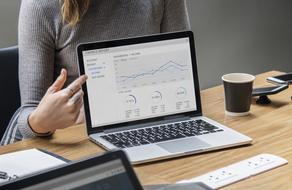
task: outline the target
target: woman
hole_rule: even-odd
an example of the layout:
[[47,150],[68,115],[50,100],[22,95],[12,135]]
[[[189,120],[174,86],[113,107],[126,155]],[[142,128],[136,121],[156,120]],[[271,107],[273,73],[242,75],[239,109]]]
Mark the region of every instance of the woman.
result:
[[22,0],[19,21],[19,75],[22,107],[16,112],[11,121],[1,142],[2,145],[37,136],[47,136],[52,134],[55,130],[65,128],[83,122],[83,114],[80,110],[82,106],[82,95],[81,86],[86,80],[86,76],[80,76],[78,79],[78,70],[77,57],[75,51],[77,44],[85,42],[105,40],[177,31],[190,29],[185,0],[61,0]]

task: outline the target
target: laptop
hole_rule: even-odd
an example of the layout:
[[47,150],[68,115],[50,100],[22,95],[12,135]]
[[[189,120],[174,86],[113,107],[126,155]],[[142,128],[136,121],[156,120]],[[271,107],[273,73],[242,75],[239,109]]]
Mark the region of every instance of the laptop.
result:
[[96,156],[75,162],[73,162],[47,170],[30,175],[7,182],[0,185],[0,189],[8,190],[9,189],[38,190],[42,189],[51,190],[129,190],[189,190],[213,190],[202,182],[190,183],[170,184],[150,185],[143,187],[139,181],[126,155],[123,151],[119,150],[117,151],[112,151]]
[[88,74],[88,81],[83,85],[84,97],[84,103],[87,131],[90,139],[107,150],[122,149],[127,153],[132,163],[136,164],[198,153],[251,143],[252,139],[223,125],[203,116],[201,102],[193,33],[189,31],[178,32],[132,38],[81,44],[77,48],[80,74]]
[[71,163],[67,165],[55,168],[18,179],[2,185],[0,185],[0,189],[13,189],[36,190],[42,189],[51,190],[86,190],[91,189],[118,190],[143,190],[143,189],[133,169],[124,152],[120,151],[115,151],[111,152],[108,152],[102,155]]

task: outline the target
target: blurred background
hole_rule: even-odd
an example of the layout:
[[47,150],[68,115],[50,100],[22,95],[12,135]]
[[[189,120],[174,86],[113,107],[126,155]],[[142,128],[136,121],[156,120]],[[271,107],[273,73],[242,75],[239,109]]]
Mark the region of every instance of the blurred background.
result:
[[[201,89],[205,89],[216,85],[221,84],[221,77],[224,73],[237,72],[245,72],[253,74],[257,74],[265,71],[276,70],[287,72],[292,71],[292,0],[187,0],[191,24],[194,32]],[[2,0],[0,3],[0,48],[6,47],[17,44],[17,23],[20,0]]]

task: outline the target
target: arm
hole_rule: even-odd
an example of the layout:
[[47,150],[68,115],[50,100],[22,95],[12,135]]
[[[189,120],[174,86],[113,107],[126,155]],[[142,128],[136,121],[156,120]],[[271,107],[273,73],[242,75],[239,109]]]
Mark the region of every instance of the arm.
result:
[[46,91],[53,81],[55,48],[55,42],[53,20],[50,16],[51,13],[45,7],[41,7],[40,3],[33,0],[23,0],[21,6],[19,18],[19,70],[19,75],[21,99],[22,106],[26,106],[21,111],[17,121],[17,127],[23,138],[30,138],[35,136],[28,124],[28,117],[38,104],[46,92]]
[[190,26],[187,8],[186,1],[187,0],[165,0],[164,3],[164,13],[161,25],[161,33],[169,32],[186,30],[190,30],[191,29]]
[[54,27],[59,23],[60,19],[58,16],[59,4],[54,1],[38,0],[40,1],[30,0],[23,0],[20,13],[19,26],[19,74],[21,97],[22,106],[15,114],[12,119],[1,142],[2,145],[11,143],[24,138],[30,138],[36,136],[42,136],[49,135],[57,129],[63,129],[77,123],[80,114],[80,110],[83,104],[82,100],[83,94],[81,87],[85,82],[87,77],[83,75],[78,78],[65,88],[63,89],[65,83],[67,79],[67,72],[64,68],[58,78],[53,82],[54,78],[55,44],[56,36],[55,32],[57,31]]
[[[77,123],[79,119],[80,114],[80,110],[83,104],[82,100],[83,94],[81,87],[85,82],[88,76],[83,75],[78,78],[74,81],[66,88],[62,89],[67,77],[67,73],[64,68],[61,73],[54,83],[49,87],[44,96],[37,107],[28,104],[23,106],[17,110],[12,118],[1,142],[0,141],[0,145],[4,145],[12,143],[18,140],[23,140],[23,135],[19,128],[19,122],[21,119],[25,120],[28,128],[30,128],[25,131],[31,131],[32,134],[29,137],[34,136],[35,132],[32,132],[32,127],[34,131],[42,131],[38,135],[45,136],[49,134],[42,132],[45,131],[49,131],[53,132],[57,129],[62,129],[70,126]],[[30,113],[29,117],[23,114],[24,111]],[[27,136],[30,134],[26,134]],[[22,118],[27,117],[24,119]]]

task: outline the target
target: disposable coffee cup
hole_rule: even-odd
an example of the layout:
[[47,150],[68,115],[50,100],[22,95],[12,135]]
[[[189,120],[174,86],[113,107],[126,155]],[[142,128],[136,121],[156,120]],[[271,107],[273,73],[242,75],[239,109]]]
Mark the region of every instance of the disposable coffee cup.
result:
[[252,96],[253,83],[255,78],[254,76],[249,74],[243,73],[231,73],[223,76],[222,77],[224,87],[225,101],[225,111],[226,115],[233,116],[245,116],[249,114]]

